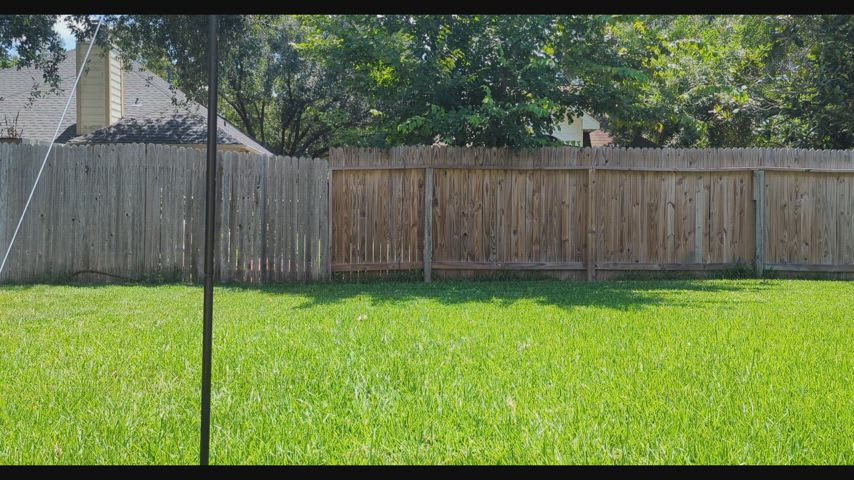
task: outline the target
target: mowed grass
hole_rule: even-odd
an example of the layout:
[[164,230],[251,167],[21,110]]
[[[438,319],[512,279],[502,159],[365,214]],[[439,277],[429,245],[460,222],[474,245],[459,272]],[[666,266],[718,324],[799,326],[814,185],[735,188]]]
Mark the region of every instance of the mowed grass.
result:
[[[854,463],[854,282],[806,281],[713,280],[579,283],[554,281],[322,284],[263,288],[218,287],[215,300],[212,463],[591,463]],[[0,287],[0,463],[196,463],[198,452],[202,288],[195,286],[39,286]]]

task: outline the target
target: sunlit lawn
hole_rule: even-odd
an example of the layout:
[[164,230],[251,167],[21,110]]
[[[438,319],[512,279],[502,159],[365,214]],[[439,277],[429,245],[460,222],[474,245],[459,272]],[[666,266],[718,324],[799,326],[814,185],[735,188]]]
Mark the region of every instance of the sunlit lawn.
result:
[[[214,334],[212,463],[854,463],[854,281],[711,280],[579,283],[551,281],[323,284],[258,288],[218,287]],[[197,286],[39,286],[0,286],[0,463],[197,463],[201,336],[201,288]]]

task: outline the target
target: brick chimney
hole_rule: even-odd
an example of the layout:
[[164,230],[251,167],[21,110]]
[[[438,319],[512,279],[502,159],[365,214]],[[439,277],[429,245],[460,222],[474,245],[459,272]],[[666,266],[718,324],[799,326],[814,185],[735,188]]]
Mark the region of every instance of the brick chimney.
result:
[[[93,46],[86,65],[87,69],[80,78],[77,91],[77,135],[85,134],[112,124],[119,120],[124,114],[123,95],[123,86],[124,74],[118,54],[115,50],[108,51],[97,44]],[[89,43],[85,42],[78,42],[76,49],[76,72],[80,71]]]

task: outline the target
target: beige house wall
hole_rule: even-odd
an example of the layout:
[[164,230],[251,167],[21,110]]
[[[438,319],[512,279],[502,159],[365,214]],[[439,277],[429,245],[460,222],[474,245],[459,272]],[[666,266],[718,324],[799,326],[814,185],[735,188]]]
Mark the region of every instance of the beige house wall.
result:
[[[112,124],[119,120],[123,114],[123,73],[118,56],[114,51],[107,52],[102,47],[94,45],[90,54],[83,74],[80,79],[77,89],[77,134],[82,135]],[[88,43],[80,42],[76,51],[76,63],[78,73],[81,69],[88,47]]]

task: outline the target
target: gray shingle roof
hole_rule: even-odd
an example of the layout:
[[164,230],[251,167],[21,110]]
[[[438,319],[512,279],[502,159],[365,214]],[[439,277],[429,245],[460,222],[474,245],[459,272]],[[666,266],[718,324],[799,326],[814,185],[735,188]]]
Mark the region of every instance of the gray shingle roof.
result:
[[[207,118],[200,115],[168,112],[155,112],[148,117],[138,118],[127,117],[107,127],[68,140],[68,144],[141,143],[170,144],[205,144],[207,140]],[[238,145],[242,143],[231,136],[222,128],[217,128],[217,140],[219,144]]]
[[[124,72],[124,117],[117,123],[82,136],[76,136],[76,92],[71,93],[71,104],[61,127],[57,143],[135,143],[206,144],[206,128],[207,108],[188,100],[185,94],[179,90],[171,88],[167,81],[134,63],[131,69]],[[44,94],[30,102],[30,92],[34,85],[41,85],[43,81],[41,71],[33,68],[9,68],[0,70],[0,127],[7,117],[10,123],[18,116],[17,126],[23,138],[50,142],[68,98],[67,90],[58,95]],[[242,145],[263,154],[272,154],[268,150],[245,134],[235,126],[219,117],[217,137],[220,143]],[[65,89],[71,89],[76,74],[74,50],[70,50],[59,66],[60,86]]]

